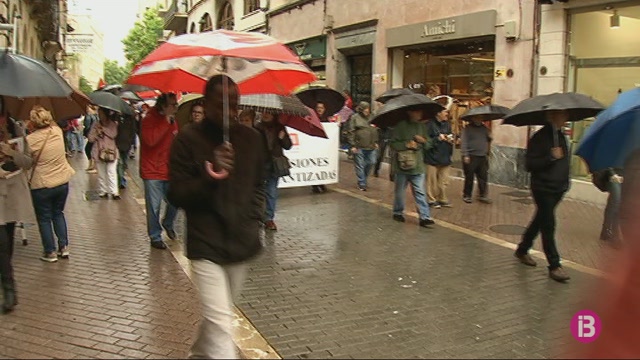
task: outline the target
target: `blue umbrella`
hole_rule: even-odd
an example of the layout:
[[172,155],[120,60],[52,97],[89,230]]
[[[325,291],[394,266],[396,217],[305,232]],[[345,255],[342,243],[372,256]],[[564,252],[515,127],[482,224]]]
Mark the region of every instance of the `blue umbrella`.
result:
[[586,160],[591,172],[609,168],[622,168],[629,154],[640,147],[640,87],[620,94],[614,103],[607,109],[598,115],[595,122],[588,128],[575,154]]

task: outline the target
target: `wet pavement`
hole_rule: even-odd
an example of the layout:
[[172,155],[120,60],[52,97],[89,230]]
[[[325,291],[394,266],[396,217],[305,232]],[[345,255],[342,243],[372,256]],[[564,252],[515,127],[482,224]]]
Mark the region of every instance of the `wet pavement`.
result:
[[[21,246],[18,238],[15,250],[14,261],[19,303],[14,313],[0,316],[0,357],[23,358],[183,358],[186,354],[199,317],[195,289],[186,274],[168,251],[152,251],[147,241],[145,221],[141,206],[131,197],[125,195],[121,201],[85,201],[85,191],[95,188],[96,175],[88,175],[81,170],[71,180],[71,189],[65,213],[69,230],[71,256],[69,260],[60,260],[56,263],[46,263],[38,259],[42,251],[37,226],[28,227],[29,245]],[[76,169],[85,169],[82,162]]]
[[[351,164],[344,163],[341,184],[326,194],[314,195],[306,187],[281,191],[276,220],[281,230],[267,234],[265,252],[251,263],[248,280],[239,303],[238,330],[242,330],[242,337],[259,341],[250,343],[237,342],[247,357],[320,358],[543,358],[567,356],[567,346],[576,342],[568,336],[571,316],[579,309],[595,275],[570,269],[573,278],[568,285],[549,280],[542,260],[536,269],[517,264],[511,249],[483,237],[483,230],[455,231],[449,225],[422,230],[411,216],[405,224],[394,222],[384,201],[373,199],[379,183],[382,196],[382,178],[375,179],[365,197],[347,184]],[[41,250],[35,226],[28,229],[29,246],[16,246],[15,263],[20,300],[16,313],[0,317],[0,357],[35,358],[184,358],[198,322],[198,304],[194,288],[185,272],[180,242],[169,243],[173,251],[151,251],[147,238],[140,188],[132,165],[133,182],[120,201],[85,201],[84,192],[95,187],[95,177],[80,170],[73,180],[66,212],[69,224],[71,260],[50,264],[37,260]],[[74,160],[75,167],[82,170],[85,162]],[[438,210],[453,213],[458,208]],[[177,230],[183,225],[180,215]]]
[[510,250],[446,228],[422,229],[413,221],[404,224],[393,221],[388,210],[336,192],[311,197],[307,188],[281,192],[277,220],[279,231],[268,236],[266,252],[253,264],[239,307],[283,358],[544,358],[564,353],[572,315],[580,308],[585,287],[590,286],[593,276],[572,270],[571,284],[560,284],[548,279],[545,267],[529,268],[518,263]]

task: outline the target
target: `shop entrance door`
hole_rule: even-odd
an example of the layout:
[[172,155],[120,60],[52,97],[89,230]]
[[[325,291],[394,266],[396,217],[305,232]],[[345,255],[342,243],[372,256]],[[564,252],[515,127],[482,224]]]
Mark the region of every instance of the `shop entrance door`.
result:
[[351,75],[350,79],[351,86],[350,93],[355,107],[359,102],[364,101],[371,103],[372,91],[371,93],[372,83],[372,54],[368,54],[349,57],[350,71]]

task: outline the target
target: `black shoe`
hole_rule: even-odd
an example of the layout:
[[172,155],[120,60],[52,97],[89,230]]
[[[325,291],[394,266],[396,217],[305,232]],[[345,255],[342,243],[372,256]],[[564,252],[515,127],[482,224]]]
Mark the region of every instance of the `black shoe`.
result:
[[12,312],[17,304],[17,298],[14,283],[6,283],[8,284],[3,283],[3,290],[4,302],[2,306],[2,310],[3,314],[8,314],[6,313]]
[[100,195],[99,194],[99,198],[106,199],[108,199],[109,195],[110,194],[105,194],[107,193]]
[[125,189],[126,189],[126,185],[119,185],[119,189],[122,189],[120,190]]
[[362,191],[367,191],[367,190],[366,186],[358,186],[359,190]]
[[321,191],[319,187],[320,186],[314,185],[312,187],[312,192],[318,194],[316,193],[320,193]]
[[112,200],[121,200],[121,196],[119,195],[112,195]]
[[375,177],[379,177],[379,172],[378,171],[374,171],[373,176]]
[[167,245],[162,241],[153,241],[152,243],[151,241],[151,246],[154,248],[163,250],[166,249],[167,249]]
[[177,235],[175,231],[172,229],[166,229],[166,228],[164,229],[166,233],[170,240],[174,240],[174,242],[177,238]]
[[466,203],[470,203],[468,204],[472,203],[472,198],[470,197],[465,196],[464,198],[463,196],[463,201]]
[[403,215],[399,215],[395,214],[393,216],[393,220],[400,222],[403,222],[403,224],[406,220],[404,216]]
[[420,227],[431,228],[431,226],[435,224],[435,221],[431,219],[422,219],[424,220],[420,220],[419,225]]

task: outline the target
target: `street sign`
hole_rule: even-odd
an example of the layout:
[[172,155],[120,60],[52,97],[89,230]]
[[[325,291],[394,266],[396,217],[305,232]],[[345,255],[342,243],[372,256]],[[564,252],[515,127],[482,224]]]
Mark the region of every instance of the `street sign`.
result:
[[93,43],[93,39],[94,35],[92,34],[67,34],[66,39],[66,53],[84,53],[88,51],[92,48]]

